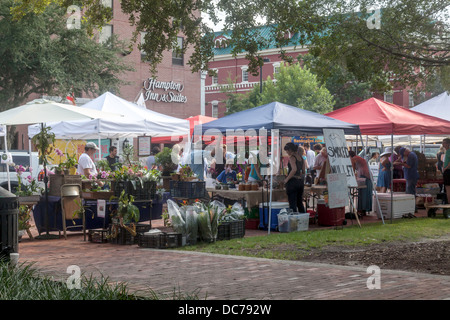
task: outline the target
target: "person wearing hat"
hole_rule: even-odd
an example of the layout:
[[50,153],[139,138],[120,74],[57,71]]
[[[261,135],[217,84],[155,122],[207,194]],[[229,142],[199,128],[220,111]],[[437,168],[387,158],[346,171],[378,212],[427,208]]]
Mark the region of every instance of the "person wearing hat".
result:
[[390,188],[391,180],[391,163],[389,159],[392,153],[392,149],[393,148],[387,147],[383,153],[380,156],[379,172],[377,182],[377,188],[380,193],[386,193],[388,188]]
[[228,159],[225,165],[225,169],[220,173],[216,179],[217,182],[227,184],[231,187],[234,188],[236,183],[238,182],[237,177],[236,171],[234,169],[233,171],[234,161],[233,159]]
[[416,154],[412,152],[407,148],[403,147],[399,149],[399,153],[400,157],[394,164],[398,164],[403,167],[404,177],[406,180],[406,187],[405,194],[411,194],[416,195],[416,185],[419,177],[418,170],[418,158]]
[[[100,150],[94,142],[88,142],[85,146],[85,152],[79,157],[78,161],[77,174],[82,175],[89,179],[97,179],[98,172],[96,168],[95,164],[92,160],[96,151],[96,150]],[[100,181],[98,181],[99,186],[103,186],[103,183]]]

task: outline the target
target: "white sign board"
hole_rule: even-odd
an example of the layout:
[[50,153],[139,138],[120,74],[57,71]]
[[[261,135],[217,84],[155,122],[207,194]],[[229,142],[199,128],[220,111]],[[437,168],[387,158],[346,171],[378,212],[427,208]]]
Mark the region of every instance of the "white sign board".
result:
[[12,154],[8,152],[6,153],[2,153],[1,156],[1,163],[4,164],[9,164],[13,162],[12,158]]
[[100,199],[98,200],[97,201],[97,217],[104,218],[105,218],[106,206],[106,200]]
[[0,125],[0,137],[1,137],[5,136],[6,132],[6,126],[4,125]]
[[346,175],[347,179],[347,185],[350,187],[357,187],[357,183],[356,179],[349,155],[344,132],[342,129],[323,129],[325,143],[328,156],[328,160],[330,165],[331,173],[342,173]]
[[336,174],[328,174],[326,178],[327,178],[328,197],[328,208],[339,208],[347,206],[349,197],[347,183],[347,178],[346,174],[342,173]]

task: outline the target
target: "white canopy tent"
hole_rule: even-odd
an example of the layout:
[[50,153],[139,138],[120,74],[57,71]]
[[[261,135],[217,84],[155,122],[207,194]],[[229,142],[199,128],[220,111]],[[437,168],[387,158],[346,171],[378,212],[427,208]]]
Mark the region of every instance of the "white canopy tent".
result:
[[[155,137],[177,136],[189,134],[190,130],[189,121],[169,116],[143,108],[133,103],[116,96],[109,92],[107,92],[86,104],[80,107],[95,110],[125,115],[118,120],[102,119],[83,120],[71,121],[66,121],[47,123],[51,128],[57,139],[80,139],[133,137],[145,135]],[[28,134],[30,138],[40,131],[39,125],[32,125],[28,127]]]
[[450,121],[450,95],[446,92],[444,92],[439,95],[432,98],[410,109],[411,110],[432,116]]

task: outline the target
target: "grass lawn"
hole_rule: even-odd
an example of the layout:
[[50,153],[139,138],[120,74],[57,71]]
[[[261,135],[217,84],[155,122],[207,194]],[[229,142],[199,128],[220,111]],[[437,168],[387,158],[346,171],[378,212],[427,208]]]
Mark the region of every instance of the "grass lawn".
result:
[[358,225],[346,226],[342,229],[332,229],[286,233],[273,233],[269,235],[235,239],[217,242],[208,244],[201,242],[196,245],[177,248],[183,250],[232,255],[291,260],[295,260],[306,254],[312,249],[318,249],[328,246],[362,246],[377,243],[399,241],[415,241],[426,238],[435,238],[450,235],[450,219],[438,218],[397,219],[392,222],[388,221],[384,223],[371,223],[362,225],[362,229]]

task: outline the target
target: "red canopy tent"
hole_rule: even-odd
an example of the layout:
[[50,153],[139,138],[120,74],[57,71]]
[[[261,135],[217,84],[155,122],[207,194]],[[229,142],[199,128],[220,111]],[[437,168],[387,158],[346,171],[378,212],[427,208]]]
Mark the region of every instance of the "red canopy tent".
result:
[[[195,125],[197,125],[207,123],[214,120],[217,120],[217,118],[200,115],[196,115],[198,116],[189,117],[184,120],[189,120],[190,124],[190,133],[191,137],[192,137],[194,130]],[[171,137],[158,137],[152,138],[152,143],[175,143],[179,142],[183,140],[183,136],[178,137],[178,140],[173,141]]]
[[371,98],[326,114],[324,115],[349,123],[358,124],[363,135],[410,135],[414,134],[419,135],[427,134],[438,135],[450,134],[450,121],[420,113],[394,104],[382,101],[375,98]]
[[[441,135],[450,134],[450,122],[445,120],[414,111],[397,105],[382,101],[375,98],[371,98],[326,114],[328,116],[343,121],[359,125],[361,134],[368,135],[391,135],[391,145],[393,145],[393,135],[423,135],[427,134],[436,135]],[[393,212],[393,172],[391,169],[391,212]],[[391,214],[391,223],[394,216]]]

